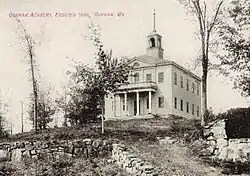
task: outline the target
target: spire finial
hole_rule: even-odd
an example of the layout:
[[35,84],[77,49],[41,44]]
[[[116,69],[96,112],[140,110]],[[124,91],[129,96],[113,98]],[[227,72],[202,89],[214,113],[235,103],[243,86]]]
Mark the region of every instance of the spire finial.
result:
[[155,25],[155,9],[153,9],[153,32],[156,32]]

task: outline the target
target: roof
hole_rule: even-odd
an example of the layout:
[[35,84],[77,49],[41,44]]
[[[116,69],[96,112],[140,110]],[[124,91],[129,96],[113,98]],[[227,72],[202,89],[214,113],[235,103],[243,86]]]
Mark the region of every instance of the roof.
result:
[[178,68],[187,73],[191,75],[200,81],[201,81],[201,78],[197,75],[186,69],[180,65],[173,61],[168,60],[155,57],[148,55],[143,55],[135,57],[130,60],[129,60],[127,64],[131,64],[130,63],[137,60],[138,61],[144,62],[149,64],[153,66],[166,65],[173,65]]
[[133,58],[128,62],[130,63],[136,60],[144,62],[150,64],[156,64],[167,63],[171,62],[168,60],[159,58],[148,55],[140,55],[142,56],[138,56]]

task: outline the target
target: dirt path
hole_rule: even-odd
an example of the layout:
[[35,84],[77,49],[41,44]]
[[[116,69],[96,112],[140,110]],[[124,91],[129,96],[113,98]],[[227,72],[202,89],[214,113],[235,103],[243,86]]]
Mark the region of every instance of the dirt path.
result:
[[223,175],[220,170],[210,166],[207,164],[202,162],[201,159],[191,155],[189,150],[185,147],[180,147],[179,145],[175,144],[166,143],[162,144],[153,142],[149,144],[148,142],[137,142],[131,145],[130,144],[131,149],[135,151],[141,158],[146,160],[150,162],[158,167],[163,171],[161,175],[166,176],[219,176]]

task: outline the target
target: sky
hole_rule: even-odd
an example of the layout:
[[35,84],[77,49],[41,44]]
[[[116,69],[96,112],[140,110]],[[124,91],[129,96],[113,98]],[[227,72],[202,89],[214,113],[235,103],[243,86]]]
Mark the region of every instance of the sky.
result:
[[[94,66],[95,60],[93,56],[95,49],[91,41],[86,39],[89,34],[88,30],[89,18],[84,15],[88,13],[95,24],[99,24],[101,28],[101,38],[104,44],[105,49],[109,50],[112,49],[114,56],[119,57],[126,56],[131,58],[135,56],[145,54],[147,45],[146,36],[152,31],[153,25],[153,8],[156,12],[156,31],[163,36],[164,59],[172,60],[196,73],[200,75],[199,70],[192,70],[193,59],[196,58],[200,50],[200,43],[197,37],[197,27],[193,16],[187,13],[177,0],[139,0],[135,1],[131,0],[105,0],[107,1],[95,0],[90,1],[84,0],[73,0],[69,1],[65,0],[0,0],[0,70],[0,96],[4,97],[8,105],[7,119],[8,125],[12,124],[14,133],[21,131],[21,102],[24,102],[25,131],[31,130],[31,126],[26,112],[28,108],[29,100],[29,95],[32,90],[31,85],[27,58],[20,39],[20,33],[17,29],[17,23],[13,16],[28,13],[28,17],[19,17],[28,31],[36,42],[35,49],[35,58],[39,66],[39,73],[41,76],[42,85],[54,87],[56,93],[61,94],[60,86],[67,81],[66,71],[72,69],[73,60],[82,62]],[[208,82],[208,105],[211,106],[216,113],[225,111],[230,108],[240,107],[244,107],[249,103],[246,99],[242,98],[237,90],[233,90],[231,81],[215,73],[211,72]],[[50,13],[51,17],[31,17],[31,12],[36,13]],[[63,15],[63,13],[75,13],[76,17],[58,17],[55,13]],[[114,13],[116,16],[95,16],[96,13]],[[60,123],[59,116],[55,123]],[[118,13],[123,15],[118,17]],[[209,4],[213,7],[214,3]]]

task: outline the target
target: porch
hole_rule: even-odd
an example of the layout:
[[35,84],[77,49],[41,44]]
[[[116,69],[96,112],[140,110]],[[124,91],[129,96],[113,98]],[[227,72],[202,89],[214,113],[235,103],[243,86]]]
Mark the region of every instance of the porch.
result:
[[115,118],[123,119],[138,118],[147,118],[147,117],[151,118],[155,112],[153,104],[155,103],[154,98],[154,94],[156,91],[156,84],[153,82],[138,82],[140,83],[135,83],[123,85],[116,91],[114,95],[115,95],[116,99],[119,100],[119,104],[117,101],[113,101],[116,103],[113,105],[119,109],[115,112]]

